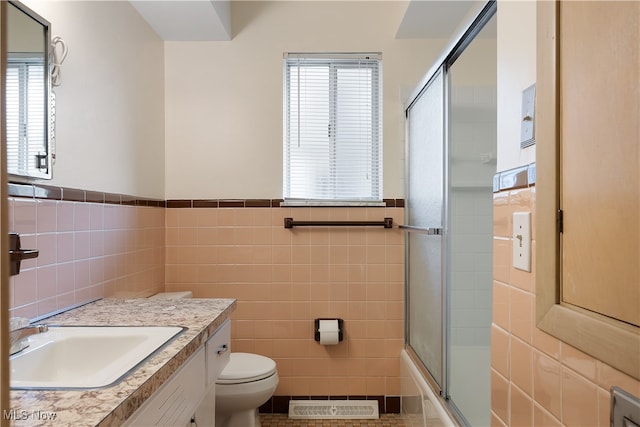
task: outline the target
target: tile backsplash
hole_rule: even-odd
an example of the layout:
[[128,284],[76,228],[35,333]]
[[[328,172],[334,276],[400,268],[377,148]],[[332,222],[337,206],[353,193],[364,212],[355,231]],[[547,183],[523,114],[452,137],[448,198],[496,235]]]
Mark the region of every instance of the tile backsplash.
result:
[[23,248],[34,248],[39,250],[39,258],[22,261],[20,274],[10,278],[10,316],[37,317],[103,297],[112,296],[145,296],[164,290],[164,233],[165,209],[160,207],[137,206],[101,203],[91,203],[62,200],[10,197],[8,201],[8,220],[9,232],[19,233]]

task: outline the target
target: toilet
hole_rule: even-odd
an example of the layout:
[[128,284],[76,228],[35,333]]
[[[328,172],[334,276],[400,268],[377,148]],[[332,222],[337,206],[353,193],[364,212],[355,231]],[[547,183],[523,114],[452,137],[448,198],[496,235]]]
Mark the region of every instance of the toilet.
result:
[[[215,390],[215,427],[260,427],[260,422],[257,409],[271,398],[278,384],[279,380],[275,361],[267,357],[255,354],[238,352],[232,352],[227,364],[216,381]],[[149,297],[155,299],[169,299],[192,298],[192,292],[187,291],[183,292],[174,292],[160,293]],[[209,406],[210,402],[204,402],[203,407]]]
[[277,387],[279,380],[275,362],[268,357],[249,353],[232,353],[228,363],[216,381],[216,427],[259,427],[260,423],[258,415],[258,408],[269,400]]

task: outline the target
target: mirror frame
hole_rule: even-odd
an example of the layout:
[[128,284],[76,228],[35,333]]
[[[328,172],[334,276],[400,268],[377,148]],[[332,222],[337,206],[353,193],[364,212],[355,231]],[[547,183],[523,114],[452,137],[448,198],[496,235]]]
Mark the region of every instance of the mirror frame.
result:
[[536,138],[537,142],[536,219],[536,324],[539,329],[634,378],[640,379],[640,335],[638,328],[593,312],[561,302],[561,254],[557,217],[560,204],[560,137],[559,67],[558,60],[560,1],[539,1],[537,5],[537,49]]
[[[55,157],[53,152],[55,141],[55,96],[52,89],[52,78],[51,73],[52,69],[51,50],[51,23],[40,15],[22,3],[16,0],[7,0],[7,7],[13,6],[26,15],[44,27],[44,53],[46,64],[45,100],[46,104],[45,110],[46,114],[45,120],[44,135],[46,140],[43,144],[46,150],[46,168],[27,171],[25,174],[17,173],[7,170],[10,180],[15,178],[22,179],[52,179],[52,168]],[[8,40],[7,42],[7,56],[8,54]],[[6,89],[6,85],[2,86]]]

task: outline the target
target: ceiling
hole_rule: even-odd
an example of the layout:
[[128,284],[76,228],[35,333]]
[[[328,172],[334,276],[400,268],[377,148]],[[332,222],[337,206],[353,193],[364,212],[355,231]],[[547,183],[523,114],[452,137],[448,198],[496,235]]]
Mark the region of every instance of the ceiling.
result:
[[133,6],[155,31],[162,40],[169,41],[227,41],[232,39],[231,26],[231,9],[230,0],[213,1],[205,0],[129,0]]
[[442,38],[447,39],[453,36],[455,31],[463,21],[472,8],[479,1],[455,0],[411,0],[406,10],[403,18],[396,33],[396,38],[402,39],[415,38],[421,39],[438,38]]
[[[231,40],[233,36],[231,26],[231,0],[129,0],[133,6],[164,41],[226,41]],[[459,25],[472,8],[480,0],[410,0],[396,34],[397,38],[448,38],[452,36]]]

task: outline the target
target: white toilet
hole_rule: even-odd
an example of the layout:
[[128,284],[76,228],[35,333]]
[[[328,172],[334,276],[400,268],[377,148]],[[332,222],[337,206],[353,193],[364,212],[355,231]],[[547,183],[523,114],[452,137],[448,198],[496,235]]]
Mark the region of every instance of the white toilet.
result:
[[277,387],[279,379],[275,362],[270,358],[255,354],[245,353],[231,353],[229,361],[216,382],[216,427],[259,427],[260,423],[258,415],[258,408],[269,400]]
[[[278,384],[279,380],[275,362],[268,357],[249,353],[231,353],[228,363],[216,381],[215,392],[215,427],[260,427],[260,422],[257,409],[271,398]],[[160,293],[149,298],[168,299],[191,298],[193,294],[189,291]],[[209,402],[205,402],[201,407],[206,408]],[[206,409],[202,409],[203,414],[209,411]],[[209,417],[203,415],[203,420]]]

